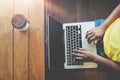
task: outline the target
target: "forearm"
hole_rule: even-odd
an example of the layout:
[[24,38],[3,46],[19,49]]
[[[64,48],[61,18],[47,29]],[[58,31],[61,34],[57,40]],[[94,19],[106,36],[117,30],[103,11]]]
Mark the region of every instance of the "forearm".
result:
[[105,31],[117,18],[120,18],[120,3],[112,12],[106,19],[102,25],[102,27]]
[[96,62],[102,65],[104,65],[111,68],[116,70],[119,71],[120,71],[120,64],[117,63],[109,59],[102,57],[98,55],[96,55],[94,59],[95,61]]

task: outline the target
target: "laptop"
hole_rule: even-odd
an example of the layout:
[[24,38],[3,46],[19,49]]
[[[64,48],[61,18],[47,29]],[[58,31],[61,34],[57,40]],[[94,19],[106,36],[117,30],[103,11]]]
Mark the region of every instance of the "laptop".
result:
[[88,42],[86,38],[85,37],[87,31],[95,27],[95,23],[92,21],[88,21],[90,22],[85,22],[69,23],[64,23],[63,25],[64,35],[64,39],[65,45],[64,43],[65,47],[65,59],[64,68],[67,69],[74,69],[89,68],[97,68],[97,63],[88,61],[84,61],[84,62],[80,60],[75,59],[75,58],[72,54],[74,49],[83,48],[90,50],[96,54],[97,54],[97,51],[96,46],[94,42],[90,44]]
[[[91,50],[95,52],[96,54],[96,48],[94,44],[89,45],[85,38],[85,35],[86,31],[95,26],[94,22],[88,22],[72,23],[65,23],[63,24],[54,18],[52,16],[48,15],[46,21],[47,19],[47,23],[45,31],[46,30],[45,44],[46,46],[46,64],[48,69],[51,70],[62,70],[73,69],[71,70],[75,69],[92,68],[96,68],[97,66],[97,64],[93,62],[84,62],[84,63],[80,61],[75,60],[71,55],[71,54],[74,48],[75,49],[76,49],[80,47],[86,48]],[[72,37],[73,42],[68,43],[70,42],[67,41],[68,35],[69,37],[68,33],[70,33],[70,35],[75,35],[74,37],[77,39],[73,39]],[[71,30],[76,34],[72,34],[74,33],[68,32]],[[82,38],[80,35],[82,32]],[[75,47],[72,48],[73,44]],[[69,43],[69,47],[68,45]]]

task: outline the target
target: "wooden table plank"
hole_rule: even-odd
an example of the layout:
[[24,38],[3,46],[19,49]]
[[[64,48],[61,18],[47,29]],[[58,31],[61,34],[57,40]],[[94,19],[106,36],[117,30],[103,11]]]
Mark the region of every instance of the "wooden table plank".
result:
[[11,17],[13,14],[13,0],[9,1],[10,0],[0,0],[0,80],[12,80],[13,74],[13,70],[12,66],[13,68],[13,62],[12,64],[13,60],[12,61],[13,57],[13,53],[12,55],[13,49],[13,45],[12,47],[13,41],[13,34],[12,29],[13,29],[11,25]]
[[29,7],[29,19],[31,23],[31,25],[29,31],[29,69],[30,67],[29,72],[30,76],[29,79],[32,80],[45,80],[45,73],[44,66],[45,68],[44,63],[44,0],[31,0],[31,7]]
[[[28,31],[24,32],[20,32],[19,30],[15,29],[14,30],[14,80],[28,80]],[[22,14],[26,17],[28,17],[28,8],[27,1],[29,0],[15,0],[14,9],[14,14]]]

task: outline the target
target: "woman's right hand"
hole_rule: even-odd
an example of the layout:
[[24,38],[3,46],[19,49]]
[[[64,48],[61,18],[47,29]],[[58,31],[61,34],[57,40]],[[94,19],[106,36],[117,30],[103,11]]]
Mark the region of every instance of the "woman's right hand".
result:
[[94,41],[96,43],[103,37],[105,30],[101,27],[103,26],[98,26],[100,27],[94,28],[92,29],[87,31],[86,34],[86,38],[88,42],[89,43],[90,43]]

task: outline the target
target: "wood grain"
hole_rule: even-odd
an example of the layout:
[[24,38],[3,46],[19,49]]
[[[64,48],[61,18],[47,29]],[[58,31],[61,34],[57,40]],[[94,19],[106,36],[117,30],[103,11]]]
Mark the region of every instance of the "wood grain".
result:
[[[0,80],[45,80],[45,76],[44,51],[44,1],[46,0],[0,0]],[[120,4],[120,0],[110,0],[109,2],[104,0],[54,0],[48,0],[46,1],[52,2],[49,6],[50,11],[49,13],[56,19],[63,23],[65,22],[84,21],[102,18],[106,18],[108,15],[119,2]],[[56,71],[52,72],[52,71],[46,76],[51,76],[47,79],[52,80],[84,80],[94,80],[92,79],[99,80],[104,80],[104,72],[90,71],[72,71],[74,72],[67,71],[69,72],[61,71]],[[23,14],[29,19],[30,23],[30,28],[28,31],[24,32],[20,32],[19,30],[15,29],[13,30],[11,23],[11,19],[13,15],[14,14],[18,14],[16,13]],[[110,77],[112,80],[115,79]]]
[[45,80],[45,73],[44,66],[45,68],[44,61],[44,0],[31,0],[32,3],[30,8],[29,9],[29,18],[31,26],[30,25],[29,34],[29,75],[30,73],[29,77],[29,80]]
[[[19,31],[18,29],[14,29],[14,80],[28,80],[28,31],[24,32]],[[28,8],[27,1],[29,0],[15,0],[14,5],[14,14],[22,14],[26,17],[28,17]]]
[[11,17],[13,14],[13,0],[11,0],[9,3],[9,0],[0,0],[0,80],[12,80],[13,74],[13,67],[12,69],[13,65],[13,59],[12,61],[13,56],[12,51],[13,53],[13,44],[12,46],[13,42],[13,34],[12,29],[13,29],[11,25]]
[[[48,6],[49,14],[57,20],[61,22],[61,23],[70,22],[78,22],[89,21],[97,19],[101,19],[101,18],[105,19],[117,5],[118,3],[119,5],[120,0],[109,0],[109,2],[104,0],[46,0],[49,2],[47,6]],[[102,71],[98,69],[88,70],[87,69],[83,70],[69,70],[71,71],[64,70],[60,71],[62,70],[49,70],[46,66],[46,79],[49,80],[102,80],[106,79],[107,80],[111,80],[106,78],[111,77],[109,75],[106,77],[106,72],[108,72],[104,70]],[[110,79],[113,80],[113,79],[114,78]]]
[[113,1],[115,0],[110,0],[109,2],[104,0],[96,0],[98,1],[94,0],[90,1],[92,0],[76,0],[77,4],[76,2],[77,6],[76,4],[77,8],[76,6],[77,10],[76,8],[77,12],[77,20],[78,22],[85,21],[89,21],[97,19],[102,19],[100,18],[106,19],[108,16],[112,11],[118,4],[119,2],[118,1],[120,0]]
[[[45,68],[44,61],[44,0],[5,0],[0,0],[0,80],[45,80],[45,73],[44,66]],[[11,19],[13,15],[14,14],[22,14],[26,17],[28,18],[29,17],[31,23],[31,27],[28,35],[28,31],[24,32],[20,32],[19,30],[13,28],[11,24]],[[29,14],[28,11],[28,7],[29,9]],[[29,38],[28,36],[29,34]]]

